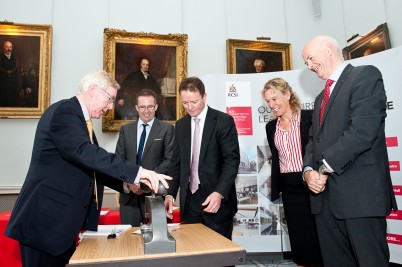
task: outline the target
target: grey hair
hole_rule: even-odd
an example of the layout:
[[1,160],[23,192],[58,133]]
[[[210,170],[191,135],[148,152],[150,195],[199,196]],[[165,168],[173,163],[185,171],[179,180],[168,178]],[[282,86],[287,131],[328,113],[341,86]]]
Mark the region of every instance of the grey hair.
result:
[[103,70],[97,70],[87,73],[80,81],[79,86],[77,91],[77,95],[80,95],[84,93],[88,90],[90,86],[94,84],[95,85],[100,89],[105,90],[110,86],[117,90],[120,89],[120,85],[112,78],[110,74]]

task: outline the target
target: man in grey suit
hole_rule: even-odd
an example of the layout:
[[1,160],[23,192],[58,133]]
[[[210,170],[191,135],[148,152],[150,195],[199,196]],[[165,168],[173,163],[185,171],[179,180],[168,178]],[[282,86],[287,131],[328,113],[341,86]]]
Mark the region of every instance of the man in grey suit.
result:
[[205,87],[202,81],[196,77],[191,77],[182,81],[179,87],[179,91],[182,103],[188,114],[176,122],[175,132],[174,153],[175,157],[169,173],[173,179],[169,189],[169,195],[164,199],[168,218],[172,218],[172,204],[180,186],[180,213],[182,221],[187,224],[196,223],[202,223],[213,230],[226,237],[231,239],[233,227],[233,218],[237,211],[237,200],[235,186],[235,182],[240,161],[238,135],[233,118],[229,115],[206,106],[206,98]]
[[[173,125],[161,121],[155,117],[155,113],[158,108],[156,101],[156,95],[154,91],[147,89],[142,89],[136,97],[136,109],[139,115],[139,120],[128,124],[121,127],[120,133],[116,148],[116,154],[129,161],[150,170],[165,174],[167,172],[172,160],[173,154],[174,129]],[[133,226],[140,226],[140,222],[144,222],[145,216],[144,206],[145,202],[145,194],[138,184],[133,184],[129,186],[131,190],[129,193],[121,193],[119,197],[121,222],[123,224],[130,224]],[[145,131],[143,136],[143,142],[141,145],[141,137],[145,126]]]
[[304,158],[304,171],[303,178],[312,192],[311,201],[311,209],[316,219],[318,233],[325,267],[352,266],[389,266],[389,250],[386,239],[386,217],[392,209],[396,210],[397,206],[391,182],[385,135],[386,97],[382,76],[379,70],[373,66],[362,66],[356,67],[344,62],[339,46],[335,40],[328,36],[318,36],[307,43],[302,54],[305,63],[319,78],[327,80],[326,87],[316,98],[309,139]]

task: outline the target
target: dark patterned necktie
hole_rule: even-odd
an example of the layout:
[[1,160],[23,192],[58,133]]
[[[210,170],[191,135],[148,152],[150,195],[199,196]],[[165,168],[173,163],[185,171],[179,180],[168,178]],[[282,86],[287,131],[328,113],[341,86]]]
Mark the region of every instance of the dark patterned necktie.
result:
[[140,166],[142,162],[142,158],[143,150],[145,142],[146,136],[146,126],[148,126],[148,124],[142,124],[143,128],[142,135],[141,133],[140,141],[137,154],[136,160],[136,164]]

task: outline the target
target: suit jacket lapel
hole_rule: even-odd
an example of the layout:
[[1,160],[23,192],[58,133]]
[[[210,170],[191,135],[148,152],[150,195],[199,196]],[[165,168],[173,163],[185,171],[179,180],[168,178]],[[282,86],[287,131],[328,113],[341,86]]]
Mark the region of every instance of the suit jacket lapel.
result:
[[[132,155],[134,158],[134,163],[137,153],[137,141],[138,121],[135,121],[131,128],[128,129],[127,137],[128,141],[129,144],[133,144],[132,149],[133,147]],[[132,147],[130,146],[125,146],[128,147]],[[126,156],[127,158],[127,155]]]
[[183,138],[182,145],[183,143],[183,156],[179,157],[185,161],[183,165],[184,166],[188,166],[188,169],[190,169],[191,159],[190,160],[191,154],[191,116],[187,115],[184,118],[182,130],[179,135],[179,136]]
[[206,117],[206,119],[204,125],[202,138],[201,143],[200,151],[199,162],[202,162],[202,160],[205,155],[208,144],[212,134],[215,128],[216,120],[216,114],[212,108],[208,107],[208,111]]
[[[337,95],[340,91],[343,86],[344,83],[348,77],[353,68],[353,66],[349,64],[348,64],[343,71],[333,90],[331,93],[330,97],[327,104],[322,120],[322,124],[324,124],[327,113],[335,99]],[[322,101],[323,96],[323,92],[321,98]],[[320,104],[322,102],[321,100]]]
[[[82,121],[82,123],[85,127],[87,130],[87,126],[84,115],[82,111],[81,106],[77,97],[75,96],[76,97],[71,97],[70,100],[79,106],[81,111],[80,114],[79,114]],[[98,145],[98,142],[94,131],[92,131],[93,133],[93,143],[97,145]],[[88,136],[89,138],[89,134],[88,132]]]

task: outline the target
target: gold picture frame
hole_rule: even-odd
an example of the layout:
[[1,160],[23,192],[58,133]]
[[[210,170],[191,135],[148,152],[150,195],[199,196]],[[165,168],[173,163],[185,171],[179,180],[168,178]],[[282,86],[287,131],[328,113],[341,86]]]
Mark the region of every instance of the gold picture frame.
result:
[[[0,47],[1,51],[0,64],[0,118],[40,118],[49,105],[50,101],[51,60],[52,32],[52,25],[17,24],[9,22],[0,22]],[[9,53],[9,56],[4,55]]]
[[156,83],[155,88],[147,88],[154,90],[157,94],[158,109],[155,116],[162,120],[174,124],[174,122],[183,116],[185,112],[179,100],[178,88],[181,81],[187,77],[187,58],[188,36],[185,34],[169,34],[165,35],[152,33],[138,32],[129,32],[122,30],[104,28],[104,69],[113,76],[121,86],[117,96],[115,108],[103,114],[102,121],[102,130],[115,132],[120,130],[121,126],[129,122],[136,120],[135,99],[136,92],[143,88],[136,87],[133,79],[139,71],[139,67],[143,59],[147,59],[149,63],[149,75]]
[[227,71],[229,74],[252,73],[257,73],[254,62],[259,59],[265,61],[265,69],[261,72],[283,71],[292,69],[291,43],[282,43],[258,41],[253,41],[232,39],[228,39],[226,43],[227,57]]
[[[345,47],[342,51],[345,59],[346,60],[357,58],[365,56],[386,50],[391,48],[390,39],[388,30],[387,23],[385,23],[380,25],[375,29],[359,39],[350,45]],[[351,39],[360,35],[356,34]]]

